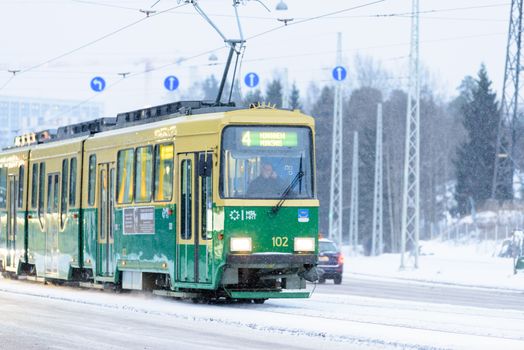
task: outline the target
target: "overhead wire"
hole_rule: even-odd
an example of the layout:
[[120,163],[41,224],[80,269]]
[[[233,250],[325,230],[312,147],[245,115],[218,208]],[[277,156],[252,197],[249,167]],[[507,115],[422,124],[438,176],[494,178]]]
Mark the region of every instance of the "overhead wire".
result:
[[342,13],[362,8],[378,4],[388,0],[378,0],[364,4],[355,6],[332,12],[300,20],[283,24],[279,26],[273,28],[257,34],[247,38],[246,40],[250,40],[270,33],[281,29],[287,27],[289,27],[304,23],[322,18],[336,14]]
[[114,8],[128,10],[133,11],[137,11],[141,10],[138,8],[126,7],[126,6],[110,4],[97,2],[96,1],[82,0],[68,0],[76,3],[80,3],[90,5],[94,5],[98,6]]
[[[247,40],[254,38],[259,37],[268,33],[282,28],[288,26],[295,25],[315,20],[323,17],[346,12],[366,7],[387,1],[388,0],[376,0],[368,3],[347,8],[308,18],[295,22],[285,25],[279,26],[268,31],[263,32],[246,39]],[[167,64],[141,72],[129,74],[129,78],[165,68],[174,64],[178,63],[182,63],[189,60],[208,54],[212,53],[225,48],[225,47],[218,48],[206,51],[200,54],[195,55],[188,58],[181,59],[176,62]],[[107,91],[122,81],[122,79],[117,82],[107,86],[104,90]],[[96,94],[84,102],[83,100],[79,105],[89,101],[93,98],[100,95]],[[155,14],[155,15],[166,12],[168,11],[166,10]],[[183,6],[186,3],[175,7],[176,8]],[[171,10],[175,8],[171,8]],[[149,16],[152,17],[153,15]]]
[[[49,59],[45,61],[21,70],[19,74],[23,74],[38,68],[55,61],[68,56],[87,47],[99,42],[125,30],[151,18],[187,5],[188,4],[184,3],[149,15],[140,19],[111,32],[91,41],[76,48]],[[1,92],[13,79],[12,76],[0,89]]]
[[[246,40],[251,40],[284,28],[324,18],[336,18],[335,15],[370,6],[387,1],[388,0],[379,0],[364,4],[343,9],[327,13],[312,17],[300,19],[297,21],[281,25],[259,33],[247,38]],[[102,37],[92,41],[80,47],[24,70],[21,72],[26,72],[35,69],[53,61],[64,57],[106,38],[143,21],[148,18],[174,10],[187,4],[185,3],[168,9],[154,13],[117,30]],[[216,52],[226,47],[222,46],[207,51],[153,68],[140,72],[132,73],[128,75],[127,79],[147,73],[160,70],[176,64],[180,64],[205,55]],[[503,4],[475,6],[458,8],[444,9],[421,11],[418,13],[431,13],[447,11],[456,11],[469,9],[502,6],[509,5],[507,3]],[[411,13],[396,13],[394,14],[371,15],[363,16],[341,16],[345,18],[352,17],[390,17],[411,15]],[[72,110],[90,101],[101,94],[97,93],[87,99],[72,107]],[[123,78],[105,87],[106,92],[121,83],[125,79]],[[479,37],[477,36],[464,37],[440,39],[425,42],[434,42],[466,38]],[[102,5],[108,5],[85,0],[73,0],[71,1]],[[14,79],[13,75],[0,89],[0,91]],[[239,69],[241,72],[245,50],[243,51]],[[389,46],[407,45],[404,43],[400,44],[388,45]],[[246,60],[246,62],[255,61],[258,59]],[[121,6],[122,8],[131,9],[126,7]],[[181,11],[176,14],[183,14]],[[500,35],[498,33],[490,35]],[[385,46],[375,46],[378,47],[387,47]],[[157,1],[153,6],[159,2]]]

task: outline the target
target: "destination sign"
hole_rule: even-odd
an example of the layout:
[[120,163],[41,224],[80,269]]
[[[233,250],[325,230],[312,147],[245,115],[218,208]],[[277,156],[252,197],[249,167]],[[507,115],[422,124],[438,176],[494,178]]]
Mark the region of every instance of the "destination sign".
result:
[[269,131],[243,131],[241,135],[241,142],[243,146],[250,147],[296,147],[298,144],[298,137],[297,132]]

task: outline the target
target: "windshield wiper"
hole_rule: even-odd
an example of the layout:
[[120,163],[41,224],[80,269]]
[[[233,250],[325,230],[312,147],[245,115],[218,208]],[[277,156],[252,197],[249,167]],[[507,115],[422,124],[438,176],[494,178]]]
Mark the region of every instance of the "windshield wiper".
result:
[[272,213],[274,214],[278,213],[279,209],[280,209],[292,190],[295,188],[298,183],[300,183],[300,189],[302,186],[302,181],[301,181],[304,175],[304,173],[302,169],[302,157],[301,155],[300,162],[299,171],[288,186],[284,191],[279,201],[272,209]]

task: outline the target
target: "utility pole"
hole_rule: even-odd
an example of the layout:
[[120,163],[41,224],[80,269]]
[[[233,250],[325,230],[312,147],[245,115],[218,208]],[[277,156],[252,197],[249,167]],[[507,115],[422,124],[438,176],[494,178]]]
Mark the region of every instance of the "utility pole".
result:
[[384,245],[383,244],[383,143],[382,110],[382,105],[380,102],[377,106],[377,117],[376,140],[376,151],[374,183],[373,220],[372,240],[371,255],[373,256],[382,254]]
[[516,166],[515,161],[515,149],[517,138],[516,131],[516,125],[518,118],[518,109],[522,101],[520,94],[520,79],[522,74],[521,59],[522,19],[523,5],[523,0],[512,0],[509,25],[506,53],[505,69],[501,105],[501,115],[498,128],[497,143],[491,199],[496,200],[509,200],[513,199],[513,174]]
[[[330,196],[329,221],[329,237],[337,241],[342,245],[342,199],[342,181],[343,159],[342,134],[342,83],[338,80],[335,84],[334,113],[332,141],[332,154],[331,173]],[[337,33],[337,66],[340,66],[342,60],[341,37],[341,33]]]
[[406,124],[405,156],[404,171],[403,197],[402,218],[401,247],[401,257],[400,268],[405,269],[405,254],[408,249],[411,257],[410,264],[413,268],[418,268],[418,261],[420,218],[420,200],[419,196],[420,192],[420,179],[419,175],[420,169],[420,133],[419,128],[420,112],[419,99],[420,95],[419,76],[419,0],[412,0],[411,41],[409,67],[409,79]]
[[353,253],[357,253],[358,239],[359,203],[358,187],[359,162],[358,147],[359,149],[358,132],[355,131],[353,141],[353,151],[352,168],[351,189],[350,212],[349,242],[349,244]]

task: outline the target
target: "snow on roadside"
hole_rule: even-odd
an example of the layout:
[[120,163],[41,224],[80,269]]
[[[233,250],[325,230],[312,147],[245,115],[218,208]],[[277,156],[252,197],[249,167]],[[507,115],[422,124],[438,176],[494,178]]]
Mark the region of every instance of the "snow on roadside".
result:
[[464,243],[460,244],[449,241],[444,242],[434,240],[432,241],[421,241],[421,254],[419,258],[419,269],[410,268],[413,264],[409,256],[405,256],[405,269],[400,270],[400,254],[385,254],[375,257],[355,256],[349,255],[349,247],[342,247],[345,254],[345,274],[350,275],[367,276],[373,278],[390,278],[426,282],[449,284],[460,286],[471,286],[475,287],[508,289],[524,291],[524,272],[513,274],[513,259],[496,257],[497,245],[494,241],[475,243]]

